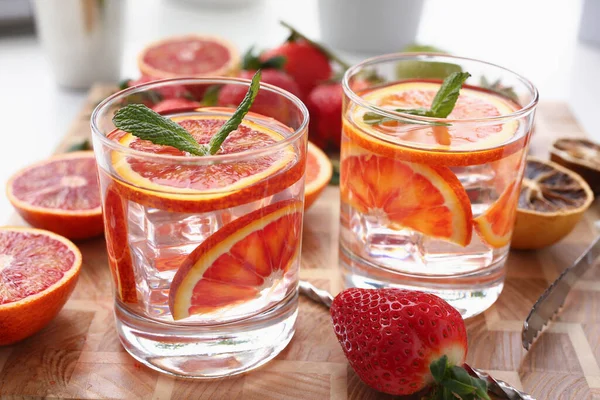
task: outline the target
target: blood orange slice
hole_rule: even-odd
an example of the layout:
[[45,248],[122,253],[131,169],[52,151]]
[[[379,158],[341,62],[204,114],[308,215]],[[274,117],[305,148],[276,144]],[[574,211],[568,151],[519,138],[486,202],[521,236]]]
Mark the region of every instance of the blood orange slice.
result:
[[194,35],[174,37],[151,43],[138,55],[138,66],[142,74],[158,79],[163,79],[181,77],[222,76],[234,75],[238,71],[240,58],[237,50],[234,45],[224,39],[212,36]]
[[428,236],[453,242],[465,247],[470,243],[472,234],[472,213],[469,199],[459,180],[449,168],[440,166],[429,166],[366,153],[349,147],[344,147],[347,154],[341,164],[341,177],[340,188],[342,200],[361,212],[387,220],[390,227],[397,229],[409,228]]
[[308,209],[320,195],[331,179],[332,173],[332,166],[331,162],[325,153],[316,146],[309,142],[308,147],[306,166],[305,185],[305,209]]
[[516,215],[517,201],[520,185],[513,181],[504,191],[495,203],[491,206],[482,214],[473,220],[477,232],[485,242],[495,248],[500,248],[509,244],[512,234]]
[[[463,166],[482,164],[502,158],[524,147],[526,138],[514,140],[520,124],[514,120],[500,123],[474,126],[455,123],[450,126],[427,126],[391,121],[369,126],[363,119],[367,109],[354,107],[349,109],[349,120],[344,120],[343,131],[354,143],[375,153],[408,161],[430,165]],[[441,84],[432,82],[411,81],[400,83],[374,90],[362,95],[365,100],[384,109],[411,108],[429,108]],[[448,117],[449,121],[496,117],[513,113],[520,107],[510,100],[490,92],[464,87],[452,112]]]
[[[284,190],[302,177],[305,167],[305,158],[299,160],[297,152],[291,145],[262,155],[241,157],[233,162],[223,163],[192,163],[186,164],[185,160],[172,161],[159,159],[145,160],[115,152],[112,157],[113,167],[122,180],[116,181],[117,189],[123,196],[143,205],[176,212],[204,212],[227,208],[261,199]],[[222,146],[219,154],[238,153],[271,145],[283,139],[282,134],[250,121],[245,120],[238,128],[230,134]],[[173,118],[182,126],[201,144],[206,144],[228,118],[220,115],[210,116],[198,115]],[[130,134],[118,131],[112,134],[111,138],[130,148],[149,153],[185,156],[183,152],[169,146],[163,146],[139,139]]]
[[224,226],[208,238],[187,257],[178,270],[172,281],[169,296],[169,306],[174,319],[178,320],[194,314],[206,313],[254,299],[260,294],[261,290],[271,288],[277,280],[282,279],[294,261],[300,250],[302,223],[302,202],[290,200],[275,203],[248,214]]
[[30,336],[46,326],[61,310],[75,287],[80,270],[82,260],[80,251],[73,243],[63,237],[44,230],[12,227],[0,227],[0,345],[11,344]]
[[10,178],[7,184],[7,195],[9,200],[21,216],[30,224],[35,227],[49,230],[72,239],[84,239],[100,235],[103,231],[103,226],[96,166],[93,151],[83,151],[56,156],[29,166],[19,171]]
[[137,302],[137,294],[131,254],[128,243],[127,232],[127,204],[122,199],[116,190],[113,181],[107,187],[103,210],[105,218],[105,234],[107,246],[108,260],[112,275],[115,289],[118,297],[124,302],[129,303],[133,303]]

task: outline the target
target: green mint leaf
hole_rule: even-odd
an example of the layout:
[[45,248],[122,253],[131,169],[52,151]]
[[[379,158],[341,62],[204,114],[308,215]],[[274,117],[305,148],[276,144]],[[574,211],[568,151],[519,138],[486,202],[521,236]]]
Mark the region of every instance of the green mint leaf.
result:
[[442,385],[453,393],[459,396],[463,396],[472,394],[476,392],[476,387],[453,379],[449,379],[442,382]]
[[203,96],[202,101],[202,105],[207,106],[214,106],[218,104],[218,96],[221,89],[222,85],[210,85],[206,90]]
[[433,116],[437,118],[446,118],[452,111],[458,98],[463,84],[471,75],[467,72],[455,72],[447,77],[443,82],[432,102],[431,108],[430,110]]
[[221,145],[232,131],[236,130],[241,123],[244,117],[248,112],[258,93],[260,85],[261,72],[259,69],[254,75],[249,88],[244,98],[228,121],[223,124],[219,130],[211,139],[209,145],[209,154],[216,154],[219,150]]
[[206,149],[199,145],[195,139],[185,129],[175,122],[168,118],[164,117],[142,104],[130,104],[118,110],[113,118],[113,122],[118,129],[127,132],[144,140],[148,140],[155,144],[171,146],[194,155],[202,156],[206,154]]
[[439,383],[443,381],[446,375],[446,371],[448,362],[448,359],[446,355],[444,355],[438,359],[434,361],[430,364],[430,371],[436,382]]
[[[368,112],[363,115],[363,122],[369,125],[377,125],[381,124],[385,122],[397,121],[402,122],[408,124],[423,125],[434,126],[450,126],[451,124],[441,122],[433,121],[422,121],[412,120],[400,117],[392,118],[388,117],[372,112]],[[425,114],[422,109],[396,109],[395,111],[414,115],[423,116],[430,116],[432,115]],[[428,113],[430,111],[424,110]]]

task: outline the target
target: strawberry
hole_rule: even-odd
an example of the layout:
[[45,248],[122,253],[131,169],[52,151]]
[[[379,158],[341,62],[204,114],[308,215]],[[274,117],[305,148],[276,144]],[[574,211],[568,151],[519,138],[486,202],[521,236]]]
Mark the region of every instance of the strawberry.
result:
[[472,377],[459,366],[464,363],[467,351],[467,338],[465,326],[460,313],[443,300],[432,294],[393,288],[389,289],[369,289],[351,288],[342,292],[334,299],[331,310],[335,333],[352,368],[365,383],[375,389],[392,395],[409,395],[430,387],[433,398],[444,399],[489,399],[485,382]]
[[340,149],[342,125],[342,112],[343,90],[341,84],[333,82],[321,84],[315,87],[310,93],[307,98],[306,105],[310,114],[310,121],[309,132],[310,140],[323,149],[332,148],[336,150]]
[[181,98],[176,98],[170,99],[163,100],[151,107],[155,112],[160,113],[181,111],[192,110],[201,106],[201,103],[194,101]]
[[[169,99],[185,97],[189,97],[189,92],[184,85],[170,85],[158,89],[155,91],[161,95],[162,99]],[[131,80],[127,83],[127,87],[129,87],[151,82],[155,81],[158,79],[148,76],[144,75],[136,80]]]
[[286,61],[283,68],[298,84],[303,96],[307,95],[319,82],[329,79],[332,73],[332,69],[327,55],[307,41],[300,39],[301,40],[288,41],[277,47],[267,51],[262,54],[261,59],[266,60],[278,56],[284,57]]

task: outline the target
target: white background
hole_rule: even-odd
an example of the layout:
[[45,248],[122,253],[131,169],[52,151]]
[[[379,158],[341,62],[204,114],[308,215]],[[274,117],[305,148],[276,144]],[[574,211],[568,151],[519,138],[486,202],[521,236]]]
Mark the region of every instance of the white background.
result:
[[[600,92],[600,48],[581,43],[576,39],[583,5],[577,0],[513,0],[491,1],[471,0],[427,0],[417,38],[418,42],[438,46],[454,54],[486,60],[514,70],[533,81],[540,91],[542,101],[565,101],[589,134],[600,141],[600,125],[595,122],[600,111],[598,96]],[[31,35],[0,37],[0,182],[4,183],[13,172],[30,163],[50,155],[83,103],[85,92],[66,91],[56,86],[37,39]],[[256,0],[252,5],[242,8],[204,8],[182,0],[127,0],[123,69],[123,77],[138,77],[134,56],[150,41],[174,34],[194,32],[221,35],[236,43],[242,52],[253,43],[262,48],[276,45],[286,37],[286,31],[277,24],[279,19],[286,20],[311,37],[319,39],[318,0]],[[5,221],[13,210],[4,196],[0,196],[0,221]],[[361,55],[341,53],[352,61],[360,60]]]

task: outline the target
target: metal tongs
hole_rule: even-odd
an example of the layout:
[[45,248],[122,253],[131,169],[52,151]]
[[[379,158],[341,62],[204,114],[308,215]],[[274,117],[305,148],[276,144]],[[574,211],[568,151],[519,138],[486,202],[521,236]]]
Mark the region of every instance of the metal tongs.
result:
[[[501,399],[514,400],[536,400],[532,396],[517,389],[505,382],[494,378],[485,372],[481,370],[472,367],[464,363],[464,368],[469,372],[481,379],[487,382],[489,392]],[[306,281],[301,280],[299,284],[299,293],[329,308],[333,301],[333,296],[325,290],[319,289],[310,283]]]

